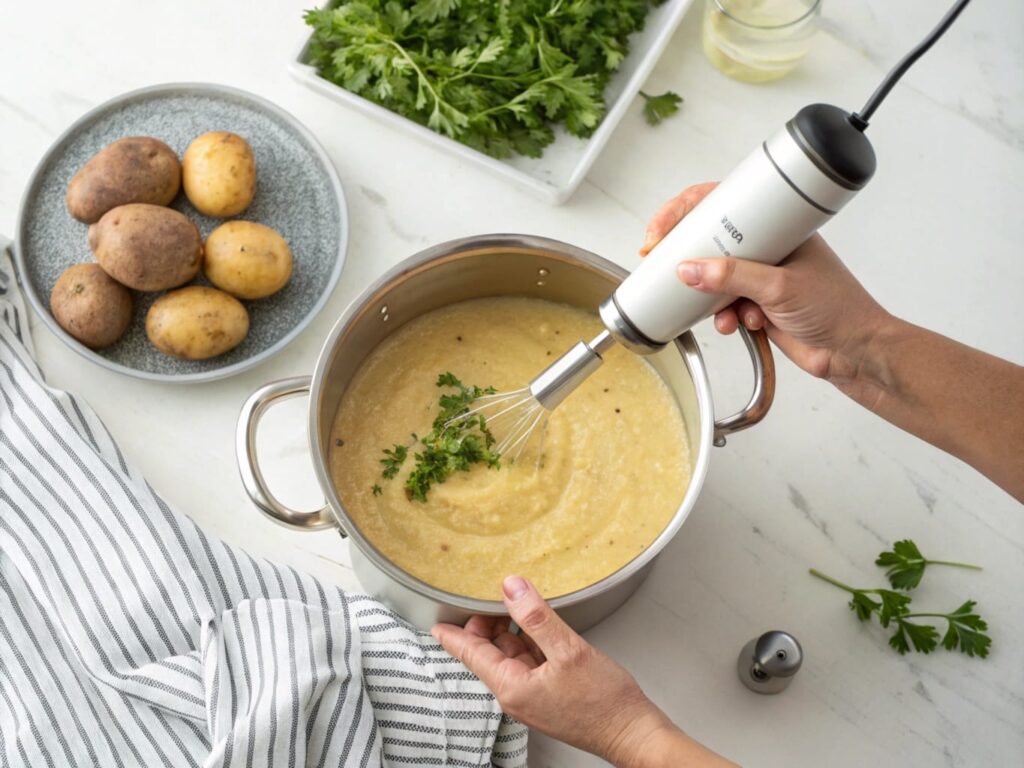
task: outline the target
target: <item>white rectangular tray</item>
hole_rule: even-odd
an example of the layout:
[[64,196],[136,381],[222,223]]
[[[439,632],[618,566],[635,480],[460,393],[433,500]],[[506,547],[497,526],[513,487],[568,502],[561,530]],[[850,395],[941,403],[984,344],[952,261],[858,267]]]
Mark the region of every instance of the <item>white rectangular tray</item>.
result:
[[670,0],[650,11],[643,30],[631,37],[629,53],[605,90],[607,112],[600,125],[588,139],[579,139],[558,128],[555,141],[545,149],[542,157],[537,159],[520,156],[499,160],[446,137],[321,78],[313,67],[306,63],[309,38],[304,41],[295,59],[291,62],[290,71],[296,79],[321,94],[352,107],[432,146],[500,176],[554,204],[561,204],[570,197],[582,181],[640,89],[693,0]]

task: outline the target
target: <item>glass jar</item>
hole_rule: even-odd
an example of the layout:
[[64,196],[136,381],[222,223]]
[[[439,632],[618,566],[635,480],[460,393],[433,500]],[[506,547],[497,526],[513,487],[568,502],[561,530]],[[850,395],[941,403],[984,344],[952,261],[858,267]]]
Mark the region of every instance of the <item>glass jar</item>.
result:
[[721,71],[732,78],[754,83],[776,80],[791,72],[808,51],[820,14],[821,0],[705,0],[703,23],[703,44],[705,55]]

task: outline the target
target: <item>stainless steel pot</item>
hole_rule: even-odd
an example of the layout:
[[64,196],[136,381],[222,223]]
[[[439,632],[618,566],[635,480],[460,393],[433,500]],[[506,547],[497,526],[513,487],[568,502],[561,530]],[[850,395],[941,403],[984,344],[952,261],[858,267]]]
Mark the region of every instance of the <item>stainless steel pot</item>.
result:
[[[470,598],[440,590],[403,571],[378,551],[351,520],[333,484],[327,461],[330,429],[344,391],[368,354],[389,334],[413,318],[443,306],[471,298],[504,295],[526,295],[593,309],[629,274],[624,269],[589,252],[555,240],[521,235],[488,235],[453,241],[424,250],[396,266],[354,300],[326,338],[313,375],[271,382],[253,393],[243,406],[238,423],[236,446],[242,482],[253,501],[270,519],[300,531],[337,528],[342,536],[350,538],[353,569],[365,589],[417,626],[427,629],[438,621],[463,622],[472,614],[504,614],[503,603]],[[688,332],[648,359],[670,388],[683,414],[691,450],[691,482],[671,522],[647,549],[615,573],[583,589],[552,599],[551,604],[577,630],[587,629],[616,610],[643,582],[660,550],[676,535],[697,500],[706,474],[712,445],[725,445],[725,436],[755,424],[765,416],[774,395],[774,366],[766,335],[742,333],[754,367],[754,392],[745,409],[716,422],[706,369],[694,337]],[[311,454],[326,503],[321,509],[307,512],[292,510],[275,498],[266,485],[256,457],[255,438],[260,418],[269,407],[285,398],[309,394],[308,427]]]

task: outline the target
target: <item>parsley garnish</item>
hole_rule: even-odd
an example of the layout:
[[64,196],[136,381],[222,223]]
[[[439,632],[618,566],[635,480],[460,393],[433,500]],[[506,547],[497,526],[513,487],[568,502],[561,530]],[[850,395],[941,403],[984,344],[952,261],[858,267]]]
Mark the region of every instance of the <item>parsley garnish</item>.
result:
[[391,479],[395,477],[406,458],[408,453],[408,446],[396,444],[392,449],[383,449],[384,458],[379,461],[385,467],[381,475],[386,479]]
[[422,450],[414,454],[415,464],[404,483],[407,496],[411,499],[426,502],[429,488],[436,483],[443,483],[454,471],[467,471],[475,464],[482,463],[494,469],[500,468],[500,457],[492,450],[495,440],[482,415],[475,415],[452,423],[452,420],[467,413],[472,403],[482,395],[496,393],[493,387],[466,386],[449,371],[438,376],[436,387],[456,390],[441,395],[438,400],[439,410],[433,422],[431,432],[421,438],[413,433],[412,444],[408,446],[397,444],[391,449],[383,449],[384,457],[379,461],[383,466],[382,476],[387,480],[396,477],[412,446],[418,444],[422,445]]
[[679,106],[683,101],[682,97],[671,91],[658,95],[650,95],[640,90],[641,95],[645,101],[643,109],[644,119],[652,126],[657,125],[666,118],[678,112]]
[[603,91],[627,53],[629,35],[642,28],[650,6],[663,0],[446,0],[387,1],[383,0],[336,0],[326,8],[306,11],[304,19],[314,30],[309,50],[309,61],[325,79],[449,137],[498,158],[519,154],[537,158],[554,139],[554,126],[563,125],[572,136],[589,137],[605,115]]
[[378,484],[374,484],[371,489],[374,496],[378,496],[382,495],[383,491],[382,487]]
[[886,576],[895,589],[910,590],[917,586],[920,582],[927,565],[943,565],[978,570],[982,569],[978,566],[969,564],[939,560],[930,560],[925,558],[912,540],[907,539],[895,542],[892,551],[885,551],[879,554],[874,564],[883,567],[887,567]]
[[[851,594],[849,605],[860,622],[867,622],[875,615],[883,629],[893,626],[895,630],[888,644],[902,655],[912,650],[926,654],[936,649],[940,642],[938,628],[931,623],[919,623],[911,620],[930,618],[946,621],[946,631],[941,640],[942,647],[951,651],[957,649],[969,656],[987,657],[992,639],[984,633],[988,625],[974,610],[977,602],[969,600],[952,612],[911,612],[912,597],[902,592],[881,588],[855,588],[811,568],[811,574]],[[910,590],[919,584],[927,564],[939,564],[978,569],[979,567],[954,562],[926,560],[911,540],[903,540],[896,543],[891,551],[881,552],[876,561],[877,565],[890,567],[886,574],[892,586],[898,589]]]

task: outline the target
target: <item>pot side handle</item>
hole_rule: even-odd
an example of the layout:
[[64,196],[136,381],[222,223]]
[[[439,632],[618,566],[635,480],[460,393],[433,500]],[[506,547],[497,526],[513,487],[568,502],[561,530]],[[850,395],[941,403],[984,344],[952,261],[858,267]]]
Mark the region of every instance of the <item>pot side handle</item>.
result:
[[291,509],[280,502],[271,492],[267,486],[256,455],[256,436],[260,420],[265,412],[273,405],[284,400],[309,394],[311,377],[305,376],[285,379],[268,383],[254,392],[242,406],[236,431],[236,452],[241,480],[246,492],[255,505],[272,520],[289,528],[307,531],[338,527],[328,505],[318,510],[304,512]]
[[763,329],[752,332],[741,325],[738,329],[750,355],[754,370],[754,388],[750,399],[743,409],[714,423],[714,445],[720,447],[726,445],[726,436],[753,426],[765,417],[774,399],[776,380],[776,375],[773,356],[767,334]]

